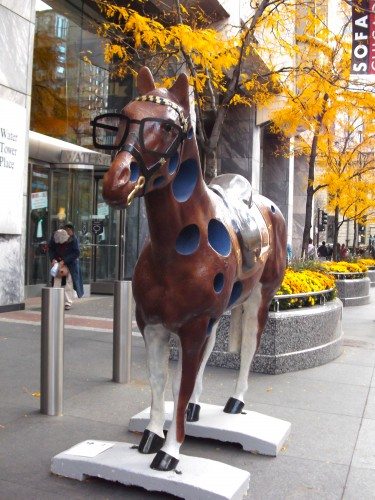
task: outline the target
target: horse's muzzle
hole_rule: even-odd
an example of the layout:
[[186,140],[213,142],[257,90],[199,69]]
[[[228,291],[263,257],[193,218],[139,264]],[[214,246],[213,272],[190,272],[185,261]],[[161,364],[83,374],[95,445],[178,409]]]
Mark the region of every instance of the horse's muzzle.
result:
[[103,177],[103,188],[102,193],[104,201],[111,206],[121,209],[126,208],[128,196],[134,188],[134,182],[130,181],[131,173],[130,168],[130,164],[133,159],[133,157],[127,153],[125,153],[116,156],[112,163],[110,168]]

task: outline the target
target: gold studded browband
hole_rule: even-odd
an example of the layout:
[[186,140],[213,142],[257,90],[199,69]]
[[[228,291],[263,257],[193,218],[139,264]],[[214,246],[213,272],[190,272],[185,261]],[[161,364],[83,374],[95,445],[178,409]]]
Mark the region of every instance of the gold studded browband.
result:
[[182,108],[172,101],[168,99],[161,97],[153,95],[145,95],[134,98],[135,101],[150,102],[170,107],[178,114],[179,119],[183,132],[187,133],[188,127],[188,119],[184,116]]

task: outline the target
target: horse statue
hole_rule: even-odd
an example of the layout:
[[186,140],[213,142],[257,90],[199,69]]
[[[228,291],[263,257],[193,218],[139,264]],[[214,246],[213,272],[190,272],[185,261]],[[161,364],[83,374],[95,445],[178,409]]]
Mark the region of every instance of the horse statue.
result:
[[[253,192],[248,181],[241,176],[228,174],[217,176],[207,187],[202,175],[197,144],[190,118],[189,85],[186,74],[180,74],[171,89],[156,88],[150,70],[144,67],[139,72],[137,85],[139,96],[126,105],[120,114],[107,114],[96,117],[93,122],[94,146],[114,150],[115,155],[103,181],[103,197],[108,204],[119,209],[127,208],[136,196],[144,196],[149,226],[149,236],[135,267],[132,285],[136,308],[136,319],[145,342],[152,397],[150,420],[138,446],[140,453],[156,453],[150,468],[166,471],[175,469],[179,459],[179,450],[185,436],[185,420],[198,421],[203,372],[214,345],[218,321],[225,310],[231,310],[231,345],[241,349],[241,365],[236,386],[223,411],[229,413],[240,413],[244,406],[244,396],[247,390],[250,366],[267,320],[270,303],[282,280],[286,262],[286,230],[284,218],[279,210],[270,200]],[[164,432],[164,393],[168,374],[169,342],[171,334],[175,336],[179,349],[179,359],[173,383],[174,411],[172,422],[166,438]]]

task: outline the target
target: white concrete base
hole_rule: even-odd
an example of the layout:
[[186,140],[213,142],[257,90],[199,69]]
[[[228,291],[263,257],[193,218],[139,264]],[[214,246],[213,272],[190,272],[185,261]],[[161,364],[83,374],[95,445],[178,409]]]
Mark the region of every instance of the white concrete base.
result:
[[[246,471],[212,460],[190,456],[180,455],[180,461],[176,471],[163,472],[152,470],[150,466],[153,456],[141,454],[128,443],[111,442],[111,447],[94,456],[79,456],[74,449],[85,447],[85,443],[81,443],[72,448],[57,455],[52,459],[51,468],[52,473],[82,481],[86,476],[99,477],[107,480],[119,482],[126,485],[138,486],[150,491],[163,492],[187,499],[213,500],[226,499],[240,500],[245,496],[249,486],[250,474]],[[101,443],[93,440],[92,445]]]
[[[254,453],[271,456],[276,456],[284,444],[289,435],[291,426],[290,422],[271,417],[252,411],[246,411],[246,414],[230,414],[224,413],[222,407],[208,404],[200,403],[201,408],[200,413],[200,420],[197,422],[186,422],[186,435],[194,437],[207,438],[228,442],[237,443],[241,444],[244,450]],[[150,409],[149,407],[131,418],[128,429],[132,431],[143,432],[149,422],[150,414]],[[165,428],[168,429],[172,420],[173,406],[173,402],[166,402],[166,419]]]

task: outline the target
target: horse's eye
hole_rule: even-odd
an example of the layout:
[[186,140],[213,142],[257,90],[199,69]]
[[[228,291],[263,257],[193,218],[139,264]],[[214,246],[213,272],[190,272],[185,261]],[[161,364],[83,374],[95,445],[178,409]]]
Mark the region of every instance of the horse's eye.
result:
[[163,126],[164,131],[169,132],[173,129],[172,128],[171,124],[167,123],[166,122]]

